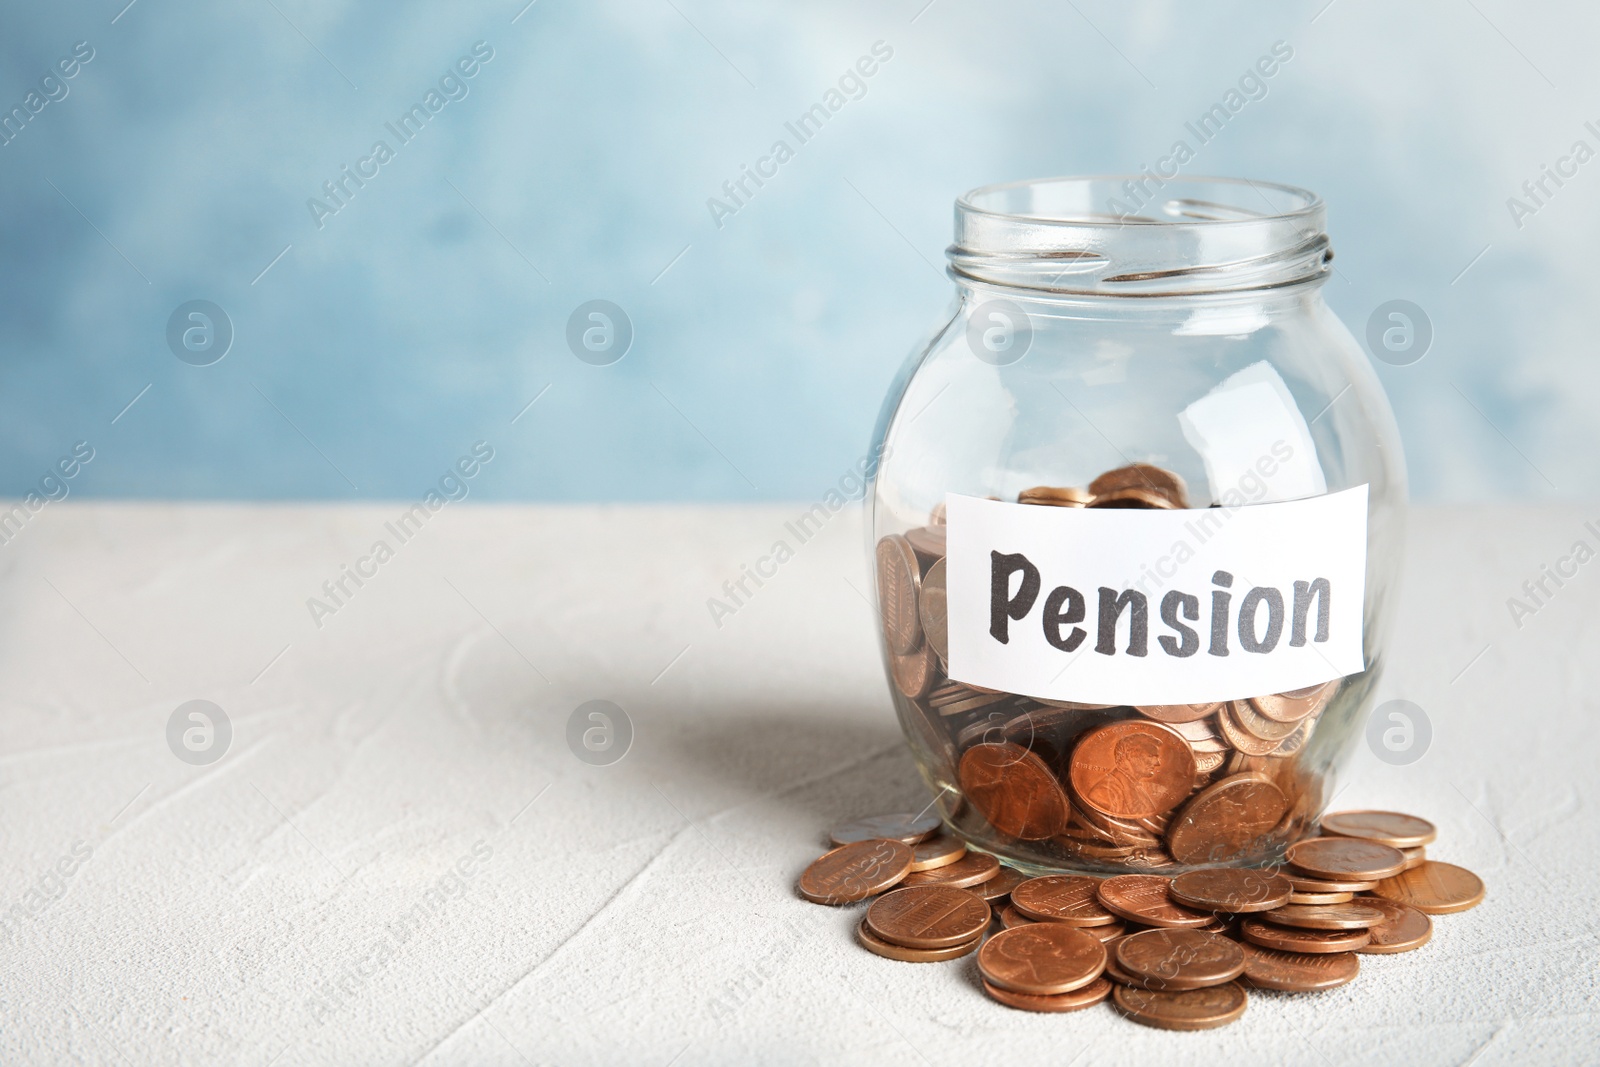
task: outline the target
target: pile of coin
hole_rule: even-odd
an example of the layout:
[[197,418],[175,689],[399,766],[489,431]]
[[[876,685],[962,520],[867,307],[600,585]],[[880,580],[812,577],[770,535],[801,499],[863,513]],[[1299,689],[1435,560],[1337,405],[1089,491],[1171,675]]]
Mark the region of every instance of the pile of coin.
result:
[[[1108,871],[1265,861],[1304,832],[1321,802],[1321,779],[1297,759],[1342,684],[1337,680],[1291,692],[1191,705],[1110,706],[1039,699],[972,686],[949,678],[944,515],[940,506],[925,526],[882,537],[876,548],[877,582],[889,667],[901,722],[935,763],[929,777],[969,803],[991,831],[960,821],[968,834],[1038,865]],[[1135,464],[1099,475],[1087,488],[1037,486],[1019,493],[1017,502],[1042,506],[1182,509],[1190,506],[1182,477],[1154,465]]]
[[1220,1027],[1240,1017],[1248,1006],[1246,987],[1284,992],[1313,992],[1347,984],[1360,974],[1359,954],[1392,954],[1418,949],[1432,938],[1431,915],[1465,911],[1484,900],[1484,883],[1464,868],[1426,858],[1426,847],[1437,836],[1433,824],[1415,816],[1371,810],[1330,813],[1320,819],[1320,834],[1289,845],[1286,866],[1267,868],[1210,867],[1171,877],[1140,873],[1100,878],[1074,873],[1027,878],[943,831],[937,816],[881,815],[839,826],[831,835],[836,847],[813,862],[799,879],[800,894],[819,903],[848,904],[875,897],[856,929],[860,944],[880,956],[905,962],[938,962],[976,954],[978,977],[985,994],[1008,1007],[1039,1012],[1074,1012],[1108,999],[1129,1019],[1158,1028],[1192,1030]]

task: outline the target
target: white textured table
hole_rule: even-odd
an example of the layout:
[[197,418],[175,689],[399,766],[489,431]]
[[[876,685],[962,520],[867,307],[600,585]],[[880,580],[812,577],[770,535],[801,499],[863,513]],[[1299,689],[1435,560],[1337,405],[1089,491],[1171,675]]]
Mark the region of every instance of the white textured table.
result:
[[[1600,507],[1415,511],[1408,571],[1386,692],[1421,704],[1435,723],[1432,751],[1411,767],[1389,767],[1359,750],[1340,804],[1390,806],[1431,816],[1442,830],[1433,854],[1475,868],[1489,885],[1483,907],[1437,920],[1434,942],[1416,954],[1363,958],[1361,979],[1329,994],[1255,996],[1244,1020],[1222,1031],[1178,1035],[1137,1027],[1105,1007],[1070,1016],[1031,1016],[992,1004],[977,988],[971,961],[913,966],[875,958],[852,943],[858,909],[831,910],[799,901],[791,887],[834,821],[923,804],[923,792],[892,720],[874,649],[859,519],[843,513],[718,629],[705,601],[770,547],[799,508],[445,508],[316,628],[305,601],[379,539],[402,508],[52,504],[0,550],[5,600],[0,826],[4,905],[0,1062],[311,1064],[1190,1063],[1591,1063],[1600,1058],[1596,908],[1600,839],[1592,813],[1600,704],[1600,562],[1590,562],[1517,630],[1504,602],[1581,537]],[[568,714],[588,699],[615,700],[633,719],[633,749],[610,767],[580,763],[565,742]],[[196,697],[221,705],[234,730],[226,755],[207,766],[180,761],[165,740],[169,715]]]

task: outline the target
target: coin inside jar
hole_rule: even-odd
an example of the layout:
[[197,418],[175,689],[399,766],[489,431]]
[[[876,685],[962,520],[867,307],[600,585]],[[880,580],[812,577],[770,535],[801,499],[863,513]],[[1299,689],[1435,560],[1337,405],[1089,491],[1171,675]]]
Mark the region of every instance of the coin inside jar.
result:
[[948,660],[947,583],[946,560],[941,557],[922,578],[919,597],[919,619],[926,643],[941,660]]
[[1222,707],[1224,702],[1210,702],[1212,703],[1168,705],[1137,705],[1135,709],[1150,719],[1169,724],[1182,724],[1196,722],[1207,718],[1214,714]]
[[835,827],[829,834],[834,845],[849,844],[858,841],[882,838],[900,841],[909,845],[914,845],[931,837],[940,829],[941,821],[937,815],[898,813],[886,815],[872,816],[847,822]]
[[1187,991],[1150,990],[1126,985],[1118,985],[1113,992],[1115,1005],[1134,1021],[1157,1028],[1176,1030],[1199,1030],[1219,1027],[1232,1022],[1243,1014],[1247,1005],[1246,994],[1236,981],[1221,985]]
[[910,653],[902,655],[892,652],[890,661],[891,673],[896,688],[909,699],[919,699],[930,691],[938,675],[938,661],[932,649],[925,642]]
[[1168,507],[1182,509],[1188,507],[1187,488],[1182,478],[1176,473],[1151,464],[1134,463],[1101,474],[1089,483],[1088,491],[1097,500],[1132,488],[1160,496]]
[[1428,914],[1444,914],[1465,911],[1481,903],[1485,895],[1485,884],[1472,872],[1452,864],[1428,860],[1419,866],[1380,881],[1372,891],[1374,895],[1396,901]]
[[1053,836],[1065,826],[1070,810],[1067,798],[1059,783],[1043,760],[1025,748],[1009,742],[977,744],[962,754],[957,774],[963,792],[996,830],[1007,836],[1024,840],[1039,840]]
[[1288,879],[1278,874],[1256,870],[1233,868],[1213,868],[1183,873],[1173,880],[1169,889],[1170,896],[1179,903],[1193,908],[1233,914],[1270,911],[1290,901],[1292,886]]
[[901,842],[884,839],[858,841],[838,847],[818,858],[802,873],[798,888],[802,895],[814,902],[832,905],[859,901],[890,888],[909,874],[913,856],[912,848]]
[[1320,821],[1324,833],[1372,840],[1399,849],[1414,848],[1432,843],[1437,836],[1437,830],[1433,823],[1419,817],[1394,812],[1371,810],[1352,810],[1325,814]]
[[928,886],[896,889],[878,898],[867,910],[866,925],[880,938],[905,947],[931,949],[964,944],[980,936],[989,924],[992,914],[986,902],[966,890],[939,886]]
[[1144,988],[1173,990],[1196,989],[1231,981],[1245,971],[1244,955],[1236,943],[1220,934],[1191,930],[1158,929],[1138,932],[1121,939],[1116,948],[1118,966],[1126,973],[1142,982]]
[[891,533],[879,540],[876,551],[878,590],[883,632],[890,651],[899,655],[906,655],[914,651],[923,640],[919,616],[918,592],[921,570],[914,551],[905,537]]
[[979,951],[978,966],[983,977],[995,986],[1021,993],[1047,995],[1065,993],[1087,985],[1099,977],[1106,964],[1106,950],[1101,942],[1081,930],[1058,923],[1035,923],[1000,932],[990,938]]
[[1298,841],[1287,849],[1286,858],[1293,867],[1315,878],[1377,881],[1401,873],[1406,867],[1406,857],[1396,849],[1373,841],[1344,837],[1317,837]]
[[1227,862],[1261,849],[1263,840],[1278,826],[1288,808],[1288,800],[1281,789],[1265,775],[1246,772],[1229,776],[1199,792],[1180,809],[1167,829],[1167,849],[1177,862],[1187,864]]
[[1084,876],[1052,875],[1034,878],[1023,882],[1011,892],[1012,905],[1025,915],[1037,921],[1051,921],[1079,927],[1092,927],[1116,923],[1117,917],[1100,904],[1098,897],[1099,879]]
[[1245,942],[1240,946],[1245,958],[1243,980],[1253,987],[1285,992],[1312,992],[1338,987],[1356,979],[1360,970],[1359,960],[1354,953],[1345,952],[1317,954],[1279,951]]
[[1161,724],[1132,718],[1104,726],[1084,734],[1073,751],[1069,772],[1075,794],[1104,815],[1127,819],[1153,816],[1173,809],[1190,794],[1196,773],[1193,753],[1183,737]]
[[1382,924],[1369,928],[1370,940],[1359,952],[1373,954],[1389,954],[1410,951],[1421,947],[1431,939],[1432,923],[1427,915],[1405,904],[1380,897],[1363,897],[1363,902],[1384,912],[1386,918]]

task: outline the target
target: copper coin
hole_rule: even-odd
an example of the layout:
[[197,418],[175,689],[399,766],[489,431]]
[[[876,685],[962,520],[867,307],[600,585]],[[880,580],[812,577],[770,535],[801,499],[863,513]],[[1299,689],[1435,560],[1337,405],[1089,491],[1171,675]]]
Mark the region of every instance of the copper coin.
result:
[[1245,971],[1244,954],[1236,943],[1220,934],[1191,930],[1145,930],[1119,940],[1116,950],[1119,969],[1141,982],[1144,988],[1174,990],[1196,989],[1232,981]]
[[1117,917],[1100,904],[1097,893],[1101,880],[1086,876],[1052,875],[1028,879],[1015,888],[1011,894],[1012,903],[1020,912],[1037,921],[1060,922],[1070,926],[1091,927],[1116,923]]
[[1406,870],[1414,869],[1426,861],[1426,849],[1422,846],[1408,848],[1401,848],[1402,853],[1406,856],[1407,864]]
[[1220,733],[1230,746],[1236,750],[1254,756],[1265,756],[1276,750],[1281,745],[1281,739],[1264,740],[1250,733],[1239,726],[1235,717],[1230,710],[1225,709],[1217,715],[1215,720]]
[[1299,728],[1299,723],[1280,723],[1265,717],[1256,712],[1248,700],[1237,700],[1228,702],[1227,713],[1237,725],[1252,736],[1272,743],[1273,748]]
[[1192,910],[1172,902],[1169,898],[1170,879],[1157,875],[1117,875],[1101,882],[1098,888],[1098,899],[1106,909],[1130,921],[1148,926],[1163,927],[1197,927],[1207,925],[1214,917],[1209,913]]
[[1021,746],[1008,743],[974,745],[963,754],[957,771],[962,790],[995,829],[1007,836],[1024,840],[1039,840],[1053,836],[1065,826],[1070,812],[1068,800],[1060,784],[1042,759]]
[[1135,463],[1101,474],[1089,484],[1088,491],[1095,498],[1105,497],[1129,489],[1138,489],[1151,492],[1163,498],[1169,507],[1181,509],[1189,507],[1185,482],[1178,474],[1150,464]]
[[1124,936],[1128,933],[1128,924],[1120,919],[1110,924],[1091,927],[1080,927],[1084,932],[1088,933],[1104,943],[1108,944],[1117,938]]
[[1283,926],[1320,930],[1364,930],[1380,924],[1386,919],[1384,913],[1363,903],[1352,902],[1326,905],[1285,905],[1261,916],[1264,920]]
[[1279,722],[1298,722],[1321,710],[1338,686],[1340,681],[1336,680],[1285,693],[1253,697],[1249,700],[1256,711],[1267,718]]
[[890,670],[896,688],[909,699],[916,700],[926,695],[939,675],[939,665],[937,657],[927,644],[923,644],[909,654],[890,653]]
[[[1118,984],[1127,985],[1135,985],[1139,984],[1138,980],[1121,969],[1117,962],[1116,955],[1117,948],[1122,940],[1131,935],[1125,933],[1108,939],[1104,942],[1107,952],[1107,963],[1104,973],[1105,977]],[[1104,928],[1090,928],[1091,931]]]
[[1115,1005],[1134,1021],[1156,1028],[1187,1031],[1215,1028],[1233,1022],[1243,1014],[1247,1005],[1247,995],[1236,981],[1227,984],[1187,991],[1148,990],[1130,986],[1118,986],[1113,993]]
[[904,947],[925,949],[944,948],[965,943],[981,935],[993,916],[986,902],[966,890],[939,886],[896,889],[876,899],[867,911],[866,921],[872,932],[881,938]]
[[1274,925],[1253,917],[1243,920],[1239,931],[1243,939],[1252,943],[1281,951],[1319,954],[1352,951],[1362,948],[1371,940],[1368,930],[1329,931],[1298,929]]
[[1287,878],[1274,872],[1233,868],[1214,868],[1188,872],[1173,879],[1168,893],[1178,903],[1201,910],[1234,914],[1268,911],[1289,902],[1293,889]]
[[1285,992],[1308,992],[1334,988],[1354,980],[1359,975],[1359,961],[1355,954],[1347,952],[1319,954],[1277,951],[1246,942],[1241,947],[1245,957],[1244,981],[1254,987]]
[[1041,995],[1022,994],[1001,988],[981,979],[985,992],[992,998],[1003,1005],[1022,1010],[1051,1013],[1077,1011],[1100,1003],[1111,994],[1112,984],[1104,978],[1097,978],[1086,986],[1065,994]]
[[947,528],[943,523],[909,529],[904,537],[913,550],[922,570],[926,570],[946,554]]
[[1013,868],[1002,867],[992,878],[972,886],[970,890],[992,903],[1007,899],[1014,888],[1029,878],[1026,874]]
[[1374,895],[1396,901],[1428,914],[1444,914],[1465,911],[1479,904],[1485,897],[1485,886],[1479,877],[1466,869],[1452,864],[1429,860],[1418,867],[1381,880],[1372,891]]
[[913,845],[933,837],[942,825],[939,816],[932,814],[917,815],[906,813],[897,813],[867,817],[842,824],[831,830],[830,837],[834,845],[842,845],[870,839],[885,838]]
[[1406,865],[1405,855],[1390,846],[1357,838],[1341,837],[1315,837],[1296,842],[1287,849],[1286,858],[1298,870],[1315,878],[1377,881],[1401,873]]
[[1346,903],[1354,899],[1354,894],[1350,892],[1317,893],[1296,891],[1290,894],[1287,903],[1295,905],[1322,905]]
[[1353,810],[1326,814],[1320,819],[1324,833],[1374,840],[1401,850],[1427,845],[1436,839],[1437,829],[1430,821],[1401,813],[1371,810]]
[[945,559],[939,559],[922,578],[919,599],[919,619],[927,645],[942,659],[948,659],[947,589],[946,564]]
[[1369,929],[1371,940],[1360,952],[1374,954],[1390,954],[1413,950],[1422,946],[1431,939],[1432,921],[1427,915],[1407,905],[1383,897],[1362,897],[1363,902],[1384,912],[1386,917],[1385,922]]
[[905,537],[891,533],[878,542],[876,552],[878,590],[883,632],[890,651],[898,655],[912,653],[922,641],[918,604],[918,586],[920,582],[920,567],[912,547]]
[[1264,841],[1279,824],[1290,805],[1282,790],[1264,775],[1246,772],[1224,778],[1195,795],[1177,814],[1167,830],[1167,849],[1178,863],[1191,864],[1227,862],[1264,848]]
[[1168,705],[1148,705],[1136,706],[1135,710],[1152,719],[1169,724],[1184,724],[1198,721],[1213,715],[1222,707],[1224,702],[1210,702],[1212,703]]
[[1008,929],[1032,924],[1036,921],[1020,913],[1013,905],[1007,904],[1001,908],[998,917],[1003,927]]
[[1185,739],[1166,726],[1143,720],[1131,719],[1101,727],[1084,735],[1072,753],[1069,776],[1076,794],[1099,811],[1111,816],[1130,819],[1155,815],[1173,809],[1189,795],[1196,773],[1194,757]]
[[1094,495],[1085,489],[1074,487],[1035,486],[1021,491],[1018,495],[1018,503],[1068,507],[1083,507],[1092,501]]
[[801,876],[798,887],[801,894],[811,901],[827,904],[853,903],[888,889],[909,874],[913,856],[912,847],[886,838],[855,842],[835,848],[812,862]]
[[965,843],[952,835],[943,833],[913,846],[914,858],[912,868],[913,872],[931,870],[957,862],[966,854],[967,850]]
[[858,941],[867,949],[883,957],[903,962],[940,962],[965,956],[976,950],[982,940],[981,936],[959,945],[937,949],[916,949],[894,944],[877,936],[863,919],[857,928]]
[[1089,984],[1099,977],[1105,966],[1106,950],[1100,941],[1078,929],[1056,923],[1035,923],[1000,932],[989,939],[980,950],[977,963],[983,977],[998,987],[1016,992],[1044,995],[1066,993]]
[[905,886],[917,886],[940,885],[956,888],[966,888],[978,885],[995,876],[999,869],[999,861],[992,855],[969,851],[956,862],[937,868],[908,874],[901,883]]
[[1287,871],[1286,875],[1297,892],[1315,893],[1368,892],[1376,886],[1377,881],[1356,881],[1315,879],[1303,876],[1293,871]]
[[1167,496],[1152,490],[1140,488],[1127,488],[1096,496],[1087,507],[1096,508],[1172,509],[1176,507]]

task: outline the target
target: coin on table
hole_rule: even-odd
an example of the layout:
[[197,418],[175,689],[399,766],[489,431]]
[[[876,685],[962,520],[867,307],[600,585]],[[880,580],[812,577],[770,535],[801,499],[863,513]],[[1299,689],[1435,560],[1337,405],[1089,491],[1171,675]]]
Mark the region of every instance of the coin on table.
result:
[[1162,497],[1168,507],[1180,509],[1188,507],[1186,485],[1182,477],[1175,473],[1151,464],[1134,463],[1102,474],[1089,483],[1088,492],[1097,499],[1128,489],[1139,489],[1154,493]]
[[1093,494],[1082,488],[1070,487],[1035,486],[1021,491],[1018,495],[1018,503],[1066,507],[1084,507],[1093,500]]
[[[1121,969],[1116,958],[1116,952],[1118,945],[1130,934],[1125,933],[1106,939],[1104,943],[1107,951],[1107,962],[1104,976],[1114,982],[1123,985],[1135,985],[1139,984],[1138,980]],[[1103,928],[1088,928],[1086,932],[1095,932]]]
[[1241,923],[1240,934],[1243,939],[1261,946],[1281,951],[1320,954],[1358,950],[1370,942],[1370,934],[1366,929],[1334,931],[1299,929],[1275,925],[1252,916]]
[[1150,989],[1183,990],[1217,985],[1231,981],[1244,972],[1245,964],[1244,954],[1235,942],[1219,934],[1199,931],[1158,929],[1131,934],[1119,941],[1116,949],[1118,968]]
[[1211,913],[1198,911],[1176,904],[1169,897],[1170,879],[1157,875],[1132,874],[1106,878],[1098,887],[1098,899],[1106,909],[1132,922],[1148,926],[1173,928],[1205,926],[1215,918]]
[[1097,893],[1101,880],[1086,876],[1050,875],[1030,879],[1023,882],[1011,892],[1012,905],[1025,915],[1037,921],[1060,922],[1070,926],[1091,927],[1116,923],[1117,917],[1100,904]]
[[922,641],[918,602],[918,589],[921,571],[913,548],[906,538],[897,534],[889,534],[878,542],[876,552],[878,591],[883,631],[890,651],[902,656],[913,652]]
[[940,886],[895,889],[871,903],[866,915],[867,926],[878,937],[904,947],[924,949],[944,948],[968,942],[982,934],[989,924],[992,914],[986,902],[967,890]]
[[1322,905],[1346,903],[1354,899],[1354,892],[1342,892],[1320,893],[1295,891],[1290,894],[1286,903],[1296,905]]
[[1020,913],[1013,905],[1007,904],[1000,909],[998,917],[1003,927],[1008,929],[1032,924],[1036,921]]
[[1069,772],[1075,794],[1098,811],[1117,818],[1132,819],[1151,816],[1173,809],[1189,795],[1196,775],[1195,759],[1187,741],[1167,726],[1142,719],[1128,719],[1092,730],[1082,737],[1073,751]]
[[965,956],[977,949],[982,939],[980,936],[962,944],[938,949],[915,949],[895,944],[876,936],[864,918],[857,927],[857,939],[867,949],[883,957],[903,962],[940,962]]
[[1187,872],[1174,878],[1169,889],[1170,896],[1179,903],[1196,909],[1233,914],[1269,911],[1289,902],[1293,890],[1288,878],[1274,872],[1234,868],[1212,868]]
[[1005,742],[977,744],[963,753],[958,768],[958,776],[962,790],[994,828],[1007,836],[1024,840],[1039,840],[1053,836],[1065,826],[1070,813],[1069,802],[1060,784],[1042,759],[1020,745]]
[[1406,864],[1406,857],[1395,848],[1375,842],[1356,838],[1324,836],[1305,839],[1290,845],[1286,853],[1287,860],[1293,867],[1314,878],[1379,881],[1402,872]]
[[1062,994],[1086,986],[1100,976],[1105,967],[1106,949],[1100,941],[1079,929],[1056,923],[1034,923],[1000,932],[989,939],[978,952],[978,967],[983,977],[995,986],[1016,992],[1040,995]]
[[1114,939],[1124,936],[1128,933],[1128,924],[1124,921],[1119,919],[1113,923],[1099,926],[1087,927],[1079,927],[1085,932],[1108,944]]
[[1346,984],[1358,976],[1360,968],[1358,957],[1350,952],[1317,954],[1272,950],[1245,941],[1241,946],[1245,959],[1243,980],[1253,987],[1284,992],[1307,992],[1324,990]]
[[830,837],[835,845],[849,844],[858,841],[882,838],[897,840],[909,845],[914,845],[933,837],[939,830],[941,823],[939,816],[932,814],[897,813],[885,815],[872,816],[840,824],[831,831]]
[[915,700],[927,695],[939,675],[939,663],[934,651],[925,643],[908,654],[891,653],[890,660],[891,674],[896,688],[909,699]]
[[811,863],[799,879],[799,892],[813,902],[828,904],[854,903],[881,892],[900,882],[910,871],[913,855],[911,846],[887,839],[873,839],[846,844],[830,851]]
[[1322,905],[1286,905],[1264,914],[1260,917],[1278,925],[1317,930],[1364,930],[1380,924],[1387,918],[1384,913],[1361,902]]
[[1377,881],[1355,881],[1316,879],[1303,876],[1293,871],[1286,871],[1286,875],[1297,892],[1314,893],[1356,893],[1369,891],[1377,885]]
[[957,862],[966,854],[967,850],[965,843],[952,835],[943,833],[913,845],[914,858],[912,868],[913,872],[931,870]]
[[1426,848],[1422,846],[1403,848],[1399,850],[1406,856],[1407,864],[1406,871],[1422,865],[1426,860]]
[[993,877],[983,882],[971,886],[970,890],[992,904],[1007,899],[1016,886],[1027,880],[1027,875],[1013,868],[1002,867]]
[[1097,978],[1086,986],[1068,993],[1052,995],[1033,995],[1014,992],[994,985],[986,980],[982,980],[985,992],[992,998],[1003,1005],[1022,1010],[1050,1013],[1068,1012],[1081,1010],[1104,1001],[1111,993],[1112,985],[1106,978]]
[[1369,929],[1371,940],[1360,952],[1372,954],[1389,954],[1409,951],[1421,947],[1431,939],[1432,921],[1427,915],[1406,904],[1380,897],[1367,896],[1362,898],[1363,903],[1383,911],[1386,917],[1385,922]]
[[1263,839],[1279,825],[1289,805],[1284,793],[1271,779],[1261,773],[1245,772],[1224,778],[1195,795],[1175,816],[1167,829],[1167,848],[1178,863],[1191,864],[1227,862],[1262,848]]
[[1195,722],[1206,718],[1214,714],[1222,707],[1224,702],[1209,702],[1211,703],[1167,705],[1137,705],[1135,709],[1147,717],[1168,724],[1183,724]]
[[1174,1030],[1199,1030],[1219,1027],[1235,1021],[1243,1014],[1247,1005],[1247,995],[1236,981],[1221,985],[1186,991],[1149,990],[1120,984],[1113,993],[1115,1005],[1132,1020],[1152,1027]]
[[1444,914],[1465,911],[1481,903],[1485,896],[1485,885],[1477,875],[1461,867],[1438,861],[1428,860],[1417,867],[1384,879],[1371,891],[1374,895],[1396,901],[1428,914]]
[[1339,685],[1339,679],[1284,693],[1253,697],[1249,699],[1255,711],[1269,719],[1279,722],[1298,722],[1321,710]]
[[993,855],[969,851],[961,858],[953,863],[940,867],[908,874],[901,883],[905,886],[917,886],[940,885],[963,889],[978,885],[994,877],[999,871],[999,862]]
[[941,659],[948,659],[947,586],[946,560],[940,558],[922,578],[919,599],[919,619],[926,642]]
[[1433,823],[1419,817],[1393,812],[1370,810],[1354,810],[1325,814],[1320,821],[1324,833],[1373,840],[1401,850],[1427,845],[1436,839],[1437,830]]

